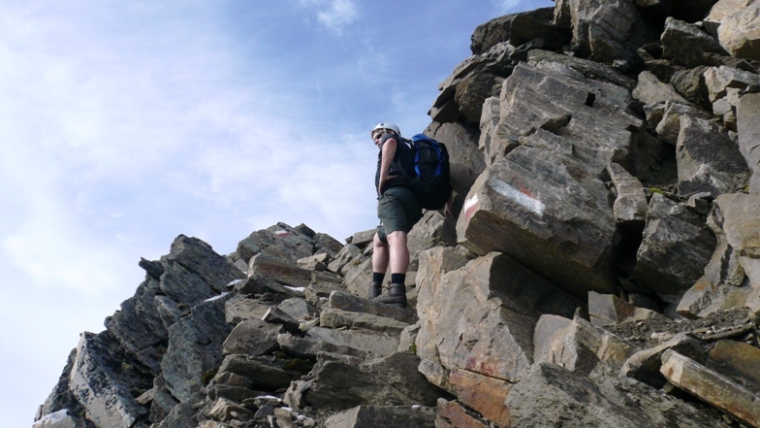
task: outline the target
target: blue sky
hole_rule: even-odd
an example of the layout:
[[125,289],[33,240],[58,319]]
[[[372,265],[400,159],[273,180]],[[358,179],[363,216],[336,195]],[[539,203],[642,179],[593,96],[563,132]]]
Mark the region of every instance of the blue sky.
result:
[[0,427],[29,427],[37,407],[52,390],[81,331],[102,331],[103,319],[134,293],[145,273],[136,265],[140,257],[158,259],[178,234],[199,237],[223,254],[233,252],[239,239],[281,221],[294,226],[304,223],[339,240],[376,226],[373,183],[376,152],[368,132],[379,121],[395,121],[406,135],[422,132],[431,120],[425,115],[438,93],[438,86],[469,54],[470,35],[477,25],[504,14],[554,5],[550,0],[512,1],[398,1],[376,2],[353,0],[175,1],[85,1],[49,2],[0,0],[0,327]]

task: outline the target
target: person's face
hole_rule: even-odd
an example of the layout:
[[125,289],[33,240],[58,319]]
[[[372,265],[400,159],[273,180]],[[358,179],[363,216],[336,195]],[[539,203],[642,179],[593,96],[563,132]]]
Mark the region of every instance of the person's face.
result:
[[385,131],[381,129],[377,130],[372,133],[372,139],[375,145],[379,147],[382,138],[385,133]]

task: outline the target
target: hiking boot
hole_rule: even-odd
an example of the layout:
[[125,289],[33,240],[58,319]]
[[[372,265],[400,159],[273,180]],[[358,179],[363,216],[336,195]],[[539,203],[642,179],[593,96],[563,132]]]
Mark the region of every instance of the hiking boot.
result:
[[406,308],[407,300],[405,286],[404,284],[392,283],[390,286],[388,293],[374,299],[375,302],[381,303],[389,305],[398,307],[403,309]]
[[376,298],[381,295],[382,289],[382,284],[379,282],[372,282],[369,287],[368,290],[368,300],[372,300]]

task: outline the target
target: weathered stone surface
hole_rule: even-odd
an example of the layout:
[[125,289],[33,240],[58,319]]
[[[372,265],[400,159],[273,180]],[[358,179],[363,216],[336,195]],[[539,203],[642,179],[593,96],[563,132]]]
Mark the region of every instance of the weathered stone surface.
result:
[[306,287],[311,283],[312,275],[310,271],[300,268],[294,263],[272,257],[266,254],[258,254],[250,259],[248,276],[258,275],[261,277],[274,280],[284,285],[295,287]]
[[309,389],[304,394],[305,399],[311,406],[328,409],[346,409],[361,405],[394,406],[419,404],[425,406],[434,406],[443,393],[425,380],[424,376],[417,371],[418,357],[408,353],[395,353],[387,357],[370,361],[359,365],[351,365],[334,361],[330,361],[317,365],[312,373],[313,381]]
[[527,378],[513,387],[506,401],[510,414],[510,427],[562,426],[617,427],[623,428],[687,426],[692,427],[724,427],[724,422],[682,401],[674,401],[660,392],[637,381],[625,378],[606,377],[592,380],[578,373],[574,373],[554,364],[541,363],[535,365]]
[[715,37],[718,38],[718,28],[723,20],[729,17],[745,7],[753,3],[756,0],[718,0],[704,19],[704,24],[705,30]]
[[249,298],[243,294],[236,294],[225,301],[225,319],[228,324],[235,325],[242,321],[253,318],[261,320],[263,316],[274,302],[266,302],[259,299]]
[[760,227],[760,196],[738,193],[720,195],[714,203],[714,209],[708,219],[707,224],[717,237],[718,243],[704,274],[685,294],[679,303],[678,312],[683,315],[691,317],[703,317],[720,310],[735,308],[748,307],[752,313],[760,313],[760,303],[756,297],[760,288],[760,264],[758,254],[758,235]]
[[299,268],[311,271],[327,271],[327,264],[332,260],[330,255],[327,253],[321,253],[315,255],[302,258],[297,260],[296,264]]
[[[191,275],[198,278],[193,278],[192,282],[202,281],[213,291],[212,295],[227,291],[229,282],[245,277],[239,270],[222,256],[213,251],[211,246],[196,238],[189,238],[180,234],[172,243],[169,254],[161,257],[161,262],[164,267],[165,273],[161,280],[161,288],[171,297],[175,293],[186,300],[174,299],[190,304],[194,304],[201,300],[212,296],[207,295],[191,300],[187,300],[186,295],[190,294],[185,289],[189,284],[182,283],[187,280],[186,275]],[[180,283],[172,286],[166,283],[166,275],[169,267],[180,268],[176,271],[186,277],[179,279]]]
[[[440,384],[447,390],[456,395],[461,402],[481,414],[486,418],[500,426],[509,426],[509,411],[503,404],[512,386],[510,382],[497,378],[481,374],[473,371],[453,368],[445,373],[445,377]],[[421,370],[427,365],[420,365]]]
[[714,196],[724,193],[730,193],[742,189],[746,186],[750,173],[745,161],[736,144],[729,136],[725,129],[707,120],[684,115],[680,119],[680,130],[676,148],[679,181],[678,188],[679,194],[686,195],[699,192],[709,192]]
[[320,315],[320,325],[329,328],[335,328],[346,327],[354,329],[363,329],[394,334],[398,334],[409,325],[409,324],[392,319],[375,315],[357,312],[353,312],[336,309],[328,308],[323,310]]
[[722,19],[720,27],[718,29],[718,37],[722,46],[733,56],[740,59],[760,60],[760,4],[755,2],[739,10],[735,13]]
[[647,209],[647,201],[643,186],[640,181],[630,174],[621,166],[612,162],[606,170],[615,186],[617,194],[613,207],[613,211],[616,223],[625,227],[638,227],[643,226]]
[[718,41],[710,35],[693,25],[680,20],[667,17],[665,24],[665,31],[662,33],[661,40],[663,48],[663,57],[686,67],[695,67],[701,65],[716,65],[706,53],[713,53],[721,55],[727,55],[727,53]]
[[652,73],[648,71],[642,71],[638,77],[638,83],[632,94],[633,98],[646,103],[654,103],[672,101],[688,104],[688,101],[675,90],[671,84],[662,82]]
[[217,368],[223,359],[222,344],[230,332],[230,327],[226,324],[224,310],[225,298],[203,303],[192,308],[190,314],[182,318],[169,328],[169,342],[167,351],[161,362],[161,369],[167,384],[167,389],[181,402],[186,402],[202,390],[203,386],[202,378],[205,373]]
[[236,250],[241,259],[247,261],[256,254],[262,253],[274,258],[288,261],[295,263],[298,259],[312,255],[314,252],[315,241],[303,233],[292,227],[284,223],[279,223],[268,228],[254,232],[242,241],[240,241]]
[[711,101],[715,101],[728,95],[728,88],[740,89],[743,92],[760,92],[760,77],[758,74],[737,69],[732,67],[721,66],[719,67],[711,67],[706,70],[704,74],[705,84],[709,92],[709,97]]
[[212,382],[218,384],[243,387],[268,391],[274,391],[278,389],[287,387],[291,381],[301,378],[301,373],[286,368],[288,360],[277,360],[267,357],[257,357],[240,354],[236,355],[229,355],[225,357]]
[[69,415],[67,409],[64,409],[44,416],[33,424],[31,428],[77,428],[77,424],[75,419]]
[[277,340],[277,335],[282,333],[284,327],[255,319],[250,319],[241,322],[234,328],[224,341],[222,350],[224,355],[233,354],[245,354],[257,356],[267,354],[274,350],[278,347]]
[[331,262],[327,266],[328,270],[335,273],[345,274],[344,267],[358,257],[361,256],[361,251],[358,246],[352,244],[348,244],[342,248]]
[[[421,326],[417,339],[417,355],[447,370],[462,369],[502,381],[517,382],[530,367],[533,351],[533,328],[541,313],[570,314],[580,303],[575,299],[526,269],[507,256],[497,253],[491,253],[470,262],[460,269],[434,275],[419,285],[418,310]],[[441,248],[422,252],[420,276],[429,271],[445,272],[443,266],[452,267],[464,262],[453,249]],[[420,367],[431,382],[436,383],[437,374]],[[461,314],[461,318],[449,316],[454,313]]]
[[615,295],[605,294],[601,294],[593,292],[589,292],[588,305],[589,316],[592,324],[599,326],[603,326],[607,324],[624,322],[629,321],[636,321],[648,319],[662,319],[666,317],[650,309],[643,308],[639,308],[627,302]]
[[750,193],[756,194],[760,195],[760,123],[757,119],[760,115],[760,94],[749,94],[741,97],[737,110],[737,126],[739,134],[739,148],[747,163],[752,172],[749,188]]
[[328,254],[331,258],[336,256],[340,252],[344,245],[339,241],[329,235],[322,233],[316,233],[313,237],[315,244],[314,250],[316,255],[323,254]]
[[192,403],[181,403],[174,407],[167,417],[162,420],[158,426],[158,428],[183,428],[192,427],[197,425],[197,421],[194,415],[195,411],[192,406]]
[[531,147],[521,146],[487,169],[479,178],[468,195],[464,212],[458,220],[457,229],[459,242],[474,252],[482,255],[492,251],[501,251],[577,296],[585,296],[587,291],[612,292],[616,281],[611,271],[611,252],[617,237],[614,217],[607,201],[608,192],[601,180],[589,174],[575,160]]
[[670,82],[679,94],[683,96],[689,102],[707,111],[711,110],[712,104],[709,98],[709,92],[705,83],[704,74],[708,67],[702,66],[684,70],[675,71],[671,77]]
[[384,357],[395,353],[398,346],[398,337],[391,336],[381,333],[366,331],[333,330],[320,327],[315,327],[308,330],[305,336],[301,338],[285,334],[279,335],[277,341],[286,353],[302,357],[315,358],[319,352],[326,352],[370,358]]
[[415,406],[359,406],[336,414],[328,418],[325,422],[325,428],[378,428],[395,427],[416,428],[428,428],[433,425],[435,417],[435,412],[434,408]]
[[662,116],[655,129],[659,138],[664,141],[676,147],[681,129],[681,117],[685,115],[695,118],[710,119],[713,117],[707,112],[691,105],[677,102],[666,102],[663,107]]
[[760,398],[755,394],[727,378],[670,349],[663,354],[661,372],[671,383],[720,409],[725,411],[753,427],[760,427]]
[[[760,372],[757,367],[760,367],[760,349],[745,343],[732,340],[720,340],[716,344],[709,352],[705,364],[707,367],[721,374],[730,378],[756,394],[760,394]],[[682,354],[687,355],[679,351]]]
[[681,354],[689,357],[698,361],[704,361],[706,357],[705,351],[699,342],[695,339],[683,333],[679,333],[671,339],[656,346],[638,352],[631,356],[624,364],[620,371],[620,375],[634,378],[656,388],[662,388],[667,381],[660,372],[660,368],[662,364],[662,356],[667,350],[672,349]]
[[149,373],[142,367],[124,360],[124,351],[120,348],[118,342],[106,331],[99,334],[83,333],[76,349],[76,355],[69,379],[69,388],[72,394],[84,407],[88,419],[94,422],[96,426],[123,428],[131,428],[137,420],[149,411],[134,400],[131,392],[140,388],[149,389],[151,385]]
[[[579,373],[589,374],[598,368],[610,367],[614,370],[618,370],[629,357],[636,352],[635,348],[613,334],[593,325],[584,319],[576,316],[571,319],[554,315],[544,315],[539,319],[534,332],[534,359],[535,363],[547,362],[559,365],[568,370]],[[600,362],[606,366],[601,367]]]
[[641,284],[658,294],[678,294],[689,289],[702,274],[717,243],[714,235],[704,228],[705,220],[682,204],[678,204],[656,193],[650,201],[643,241],[637,253],[637,263],[634,275]]
[[415,323],[415,315],[413,310],[407,309],[402,309],[392,306],[376,303],[363,298],[356,297],[342,291],[336,291],[329,294],[329,308],[351,312],[364,313],[381,317],[390,318],[408,324]]
[[468,410],[456,402],[446,400],[442,398],[438,400],[436,411],[437,416],[435,423],[435,428],[488,428],[488,426],[474,417]]
[[208,411],[208,415],[217,420],[224,422],[228,422],[234,419],[241,420],[245,420],[250,419],[254,414],[249,410],[236,403],[224,398],[219,398],[214,402],[212,406]]
[[625,88],[629,91],[633,90],[636,86],[636,80],[615,69],[604,63],[600,63],[577,57],[561,54],[547,50],[533,49],[528,54],[528,64],[535,66],[542,62],[547,63],[555,63],[560,64],[577,71],[581,73],[585,78],[608,83]]
[[632,1],[622,0],[606,0],[598,2],[589,2],[566,0],[557,2],[555,9],[555,17],[554,24],[572,31],[573,35],[572,44],[573,51],[580,56],[602,63],[610,63],[618,59],[634,61],[635,47],[653,37],[644,30],[640,15]]
[[115,336],[126,350],[136,356],[139,361],[151,369],[152,373],[158,373],[160,369],[160,361],[166,350],[167,331],[158,312],[157,303],[155,299],[159,292],[159,282],[155,279],[149,278],[138,287],[134,296],[122,302],[120,309],[111,316],[106,318],[105,323],[106,328]]

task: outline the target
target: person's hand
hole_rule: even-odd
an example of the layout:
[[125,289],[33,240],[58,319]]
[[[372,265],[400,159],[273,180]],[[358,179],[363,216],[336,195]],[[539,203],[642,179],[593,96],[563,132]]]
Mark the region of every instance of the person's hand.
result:
[[452,201],[450,198],[446,203],[444,210],[444,215],[454,217],[453,211],[452,208]]

